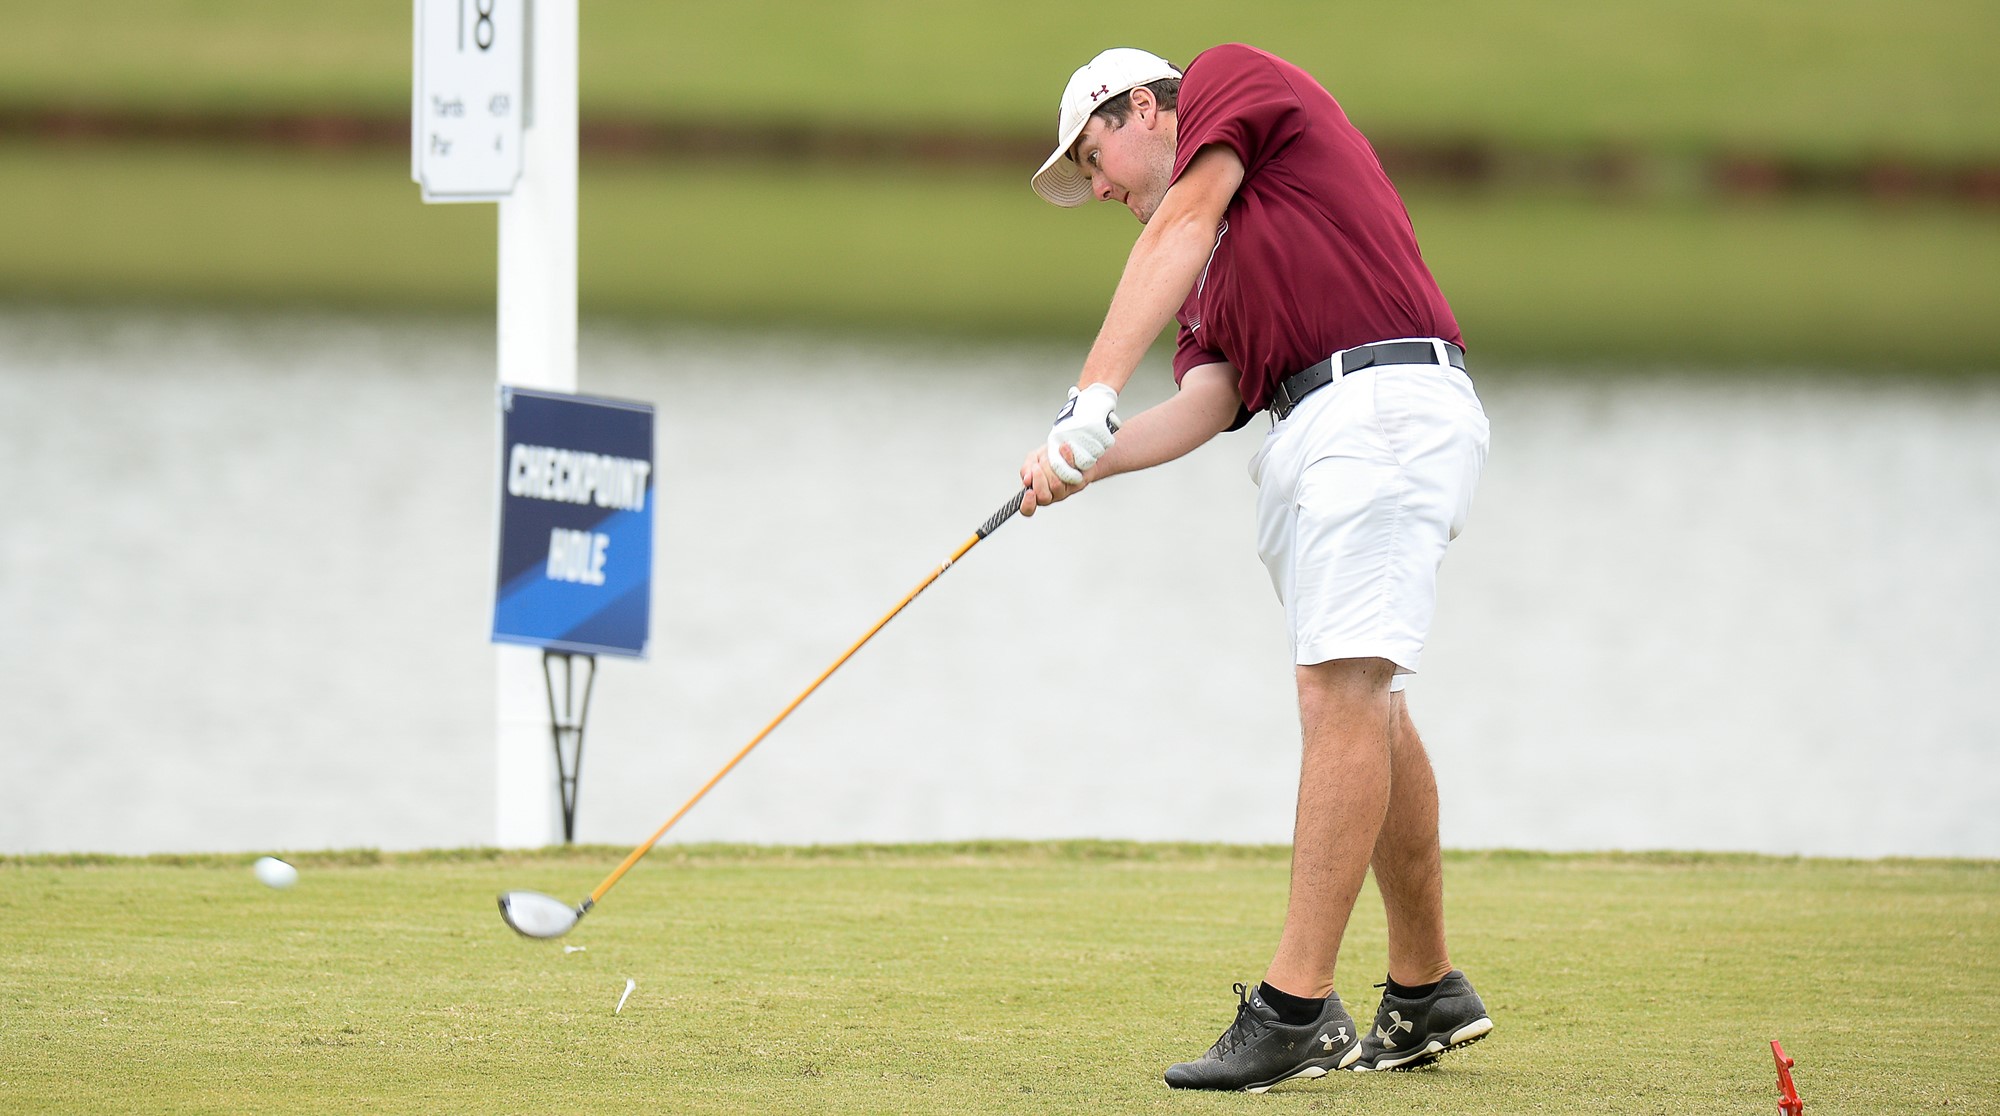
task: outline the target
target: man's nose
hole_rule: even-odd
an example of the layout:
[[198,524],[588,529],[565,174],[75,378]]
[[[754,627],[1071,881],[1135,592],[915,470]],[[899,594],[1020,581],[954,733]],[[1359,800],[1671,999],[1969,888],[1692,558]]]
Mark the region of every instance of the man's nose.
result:
[[1111,199],[1112,193],[1111,185],[1101,172],[1093,171],[1091,178],[1091,186],[1093,195],[1100,201],[1107,201]]

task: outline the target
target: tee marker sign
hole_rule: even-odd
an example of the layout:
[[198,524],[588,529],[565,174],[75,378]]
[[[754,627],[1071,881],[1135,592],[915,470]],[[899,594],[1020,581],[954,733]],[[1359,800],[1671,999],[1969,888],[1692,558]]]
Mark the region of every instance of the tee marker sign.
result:
[[525,0],[414,0],[414,71],[412,111],[412,178],[420,185],[425,202],[496,201],[511,194],[522,173],[522,136],[525,112],[525,48],[528,31]]

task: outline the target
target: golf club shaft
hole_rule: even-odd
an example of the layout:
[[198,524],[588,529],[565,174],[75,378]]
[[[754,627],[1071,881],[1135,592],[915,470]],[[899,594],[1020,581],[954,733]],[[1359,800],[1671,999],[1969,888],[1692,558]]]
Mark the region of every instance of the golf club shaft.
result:
[[816,678],[717,772],[648,839],[634,848],[627,856],[591,893],[580,908],[587,911],[698,802],[827,679],[943,573],[981,541],[1018,513],[1026,493],[1024,489],[1009,501]]

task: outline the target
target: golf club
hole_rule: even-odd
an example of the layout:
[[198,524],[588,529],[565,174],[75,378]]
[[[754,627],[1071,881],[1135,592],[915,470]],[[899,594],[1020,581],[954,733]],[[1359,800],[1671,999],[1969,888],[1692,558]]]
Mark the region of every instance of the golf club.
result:
[[1026,493],[1025,488],[1009,501],[803,690],[655,832],[637,847],[574,908],[553,896],[529,890],[507,891],[497,899],[503,920],[520,935],[538,939],[553,939],[567,933],[684,815],[842,665],[935,580],[981,541],[1018,513]]

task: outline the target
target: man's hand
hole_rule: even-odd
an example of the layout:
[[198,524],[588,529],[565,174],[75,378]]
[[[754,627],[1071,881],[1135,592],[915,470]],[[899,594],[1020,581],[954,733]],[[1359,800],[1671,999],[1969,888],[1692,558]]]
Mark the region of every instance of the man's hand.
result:
[[1030,518],[1037,508],[1058,502],[1078,493],[1089,483],[1087,478],[1071,485],[1060,479],[1049,466],[1047,446],[1039,446],[1029,453],[1021,468],[1020,477],[1025,493],[1019,514]]
[[1113,410],[1117,403],[1117,391],[1107,384],[1097,383],[1080,390],[1072,387],[1068,401],[1059,413],[1046,441],[1047,464],[1057,479],[1070,486],[1082,486],[1083,471],[1091,467],[1112,445],[1120,422]]
[[1122,473],[1150,468],[1185,455],[1234,424],[1241,406],[1237,383],[1240,374],[1228,363],[1216,363],[1193,368],[1184,375],[1178,393],[1133,417],[1129,424],[1121,425],[1114,414],[1106,420],[1120,435],[1115,449],[1108,450],[1084,471],[1071,468],[1078,478],[1074,483],[1063,480],[1052,465],[1048,446],[1038,446],[1026,456],[1019,477],[1026,490],[1019,514],[1030,517],[1038,507],[1058,502],[1082,491],[1087,485]]

